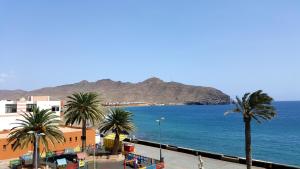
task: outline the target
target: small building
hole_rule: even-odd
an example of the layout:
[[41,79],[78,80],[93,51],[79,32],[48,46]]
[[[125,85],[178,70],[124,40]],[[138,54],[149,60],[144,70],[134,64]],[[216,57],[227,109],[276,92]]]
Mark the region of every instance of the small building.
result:
[[[50,151],[62,152],[66,150],[67,149],[74,149],[77,147],[81,147],[82,143],[81,141],[81,137],[82,131],[81,133],[81,128],[77,127],[73,127],[59,126],[60,130],[64,133],[64,138],[65,138],[63,143],[56,144],[54,147],[50,143],[49,146]],[[28,145],[28,147],[23,149],[18,149],[15,151],[13,151],[12,146],[11,144],[8,144],[7,139],[9,134],[9,130],[0,132],[0,160],[10,159],[15,158],[17,158],[22,155],[25,154],[30,151],[33,151],[33,145]],[[87,145],[94,145],[95,143],[95,130],[90,128],[88,128],[86,138],[87,136]],[[45,150],[42,144],[40,144],[40,153],[45,153]]]
[[52,101],[49,96],[29,96],[27,100],[24,98],[22,98],[16,101],[8,100],[1,100],[0,103],[0,131],[3,130],[9,130],[14,127],[14,123],[16,122],[16,119],[20,119],[22,116],[19,114],[26,112],[31,112],[33,107],[35,106],[41,109],[49,109],[55,112],[59,116],[60,116],[61,108],[61,104],[62,102],[58,100],[56,101]]
[[[11,144],[8,144],[7,139],[9,135],[10,130],[14,127],[17,119],[22,119],[21,114],[25,112],[31,112],[33,107],[37,107],[40,109],[49,109],[54,112],[56,112],[56,114],[61,120],[61,111],[63,102],[58,100],[55,101],[51,100],[49,96],[31,96],[27,98],[29,99],[22,98],[18,100],[14,101],[10,100],[1,100],[0,103],[0,160],[15,158],[17,158],[22,155],[28,152],[33,150],[33,146],[29,145],[25,149],[13,151]],[[81,147],[82,144],[81,139],[82,131],[80,127],[75,127],[59,126],[60,130],[64,133],[64,142],[53,146],[49,145],[50,151],[63,151],[68,148],[73,149],[71,148]],[[87,129],[87,145],[95,145],[95,129]],[[41,143],[40,146],[41,154],[44,148]]]

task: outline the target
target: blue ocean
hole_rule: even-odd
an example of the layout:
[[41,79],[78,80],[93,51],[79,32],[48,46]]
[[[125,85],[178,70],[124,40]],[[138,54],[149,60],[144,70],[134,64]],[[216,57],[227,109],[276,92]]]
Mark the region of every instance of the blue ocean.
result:
[[[159,142],[159,128],[156,120],[163,116],[165,119],[162,123],[162,143],[195,149],[237,156],[244,157],[244,126],[241,114],[231,114],[224,116],[224,112],[233,108],[233,105],[196,105],[194,106],[160,106],[138,107],[128,107],[126,109],[134,113],[134,121],[137,128],[135,136],[140,139]],[[277,110],[278,114],[273,120],[258,124],[254,120],[252,123],[252,140],[253,158],[255,159],[293,165],[300,166],[300,102],[275,102],[274,104]]]

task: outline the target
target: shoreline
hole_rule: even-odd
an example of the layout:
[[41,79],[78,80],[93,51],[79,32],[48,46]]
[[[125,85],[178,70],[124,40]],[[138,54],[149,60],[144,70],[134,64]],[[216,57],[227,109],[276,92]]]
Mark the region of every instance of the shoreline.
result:
[[[161,144],[162,149],[177,152],[183,153],[196,156],[200,155],[203,157],[219,160],[229,162],[240,164],[246,164],[246,161],[244,157],[241,157],[223,154],[199,150],[192,149],[190,148],[180,147],[168,144]],[[299,166],[284,164],[273,162],[261,160],[253,159],[252,165],[258,167],[262,167],[268,169],[300,169],[300,166]],[[160,147],[160,143],[150,141],[137,139],[133,140],[125,139],[124,141],[147,146],[158,148]]]
[[114,107],[126,107],[124,108],[129,107],[157,107],[172,106],[216,106],[221,105],[219,106],[224,105],[231,105],[231,103],[225,104],[191,104],[179,103],[177,104],[132,104],[116,105],[102,105],[105,107],[109,107],[107,108]]
[[[165,103],[167,104],[161,103],[149,103],[133,104],[113,104],[109,105],[105,104],[102,106],[107,107],[144,107],[161,106],[209,106],[226,105],[231,105],[233,104],[231,101],[230,103],[226,103],[212,104],[206,104],[198,103],[200,104],[181,103]],[[283,102],[300,102],[300,100],[286,100],[282,101],[274,101],[274,103]]]

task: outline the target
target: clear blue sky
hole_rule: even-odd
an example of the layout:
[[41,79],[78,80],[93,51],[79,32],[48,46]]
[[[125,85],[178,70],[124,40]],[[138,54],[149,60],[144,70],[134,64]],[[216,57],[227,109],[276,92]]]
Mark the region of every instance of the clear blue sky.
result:
[[250,1],[232,0],[211,0],[207,1],[193,0],[135,0],[83,1],[63,0],[49,1],[28,1],[0,0],[0,89],[21,89],[30,90],[48,86],[53,86],[85,80],[92,81],[105,78],[124,81],[138,82],[150,77],[155,76],[167,81],[177,81],[187,84],[216,87],[231,96],[240,95],[246,92],[261,89],[267,92],[277,100],[300,100],[300,0],[254,0]]

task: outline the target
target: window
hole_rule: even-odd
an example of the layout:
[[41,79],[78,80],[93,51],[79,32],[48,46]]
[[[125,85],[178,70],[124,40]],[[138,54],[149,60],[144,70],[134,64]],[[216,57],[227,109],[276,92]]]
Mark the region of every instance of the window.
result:
[[5,107],[5,112],[8,113],[16,113],[17,111],[17,104],[6,104]]
[[70,136],[69,141],[72,142],[72,137],[71,138]]
[[6,151],[6,145],[3,145],[3,151]]
[[66,142],[66,139],[64,137],[64,142]]
[[75,142],[77,142],[78,138],[77,140],[77,135],[75,138]]
[[52,111],[59,111],[59,106],[52,106]]
[[26,107],[26,112],[32,112],[34,107],[38,106],[35,104],[27,104]]

